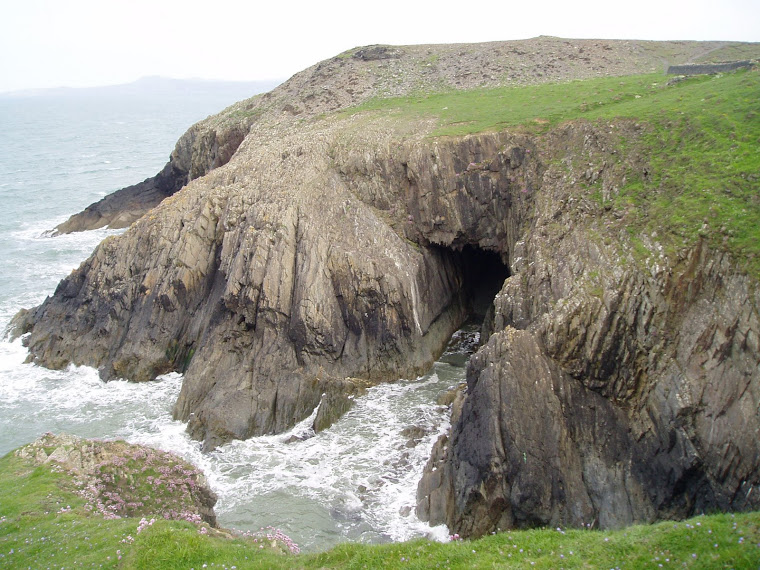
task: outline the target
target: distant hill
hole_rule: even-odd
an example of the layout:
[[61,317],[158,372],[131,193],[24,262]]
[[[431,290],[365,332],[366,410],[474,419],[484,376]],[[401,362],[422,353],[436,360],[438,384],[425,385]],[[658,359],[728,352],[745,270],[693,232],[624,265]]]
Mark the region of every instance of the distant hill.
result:
[[204,95],[224,92],[234,96],[231,101],[247,98],[254,94],[269,91],[281,83],[281,80],[252,81],[222,81],[198,79],[177,79],[155,76],[148,76],[126,84],[85,88],[74,88],[66,87],[39,89],[29,89],[0,93],[0,98],[59,97],[101,97],[170,95],[174,93],[179,95],[183,94]]

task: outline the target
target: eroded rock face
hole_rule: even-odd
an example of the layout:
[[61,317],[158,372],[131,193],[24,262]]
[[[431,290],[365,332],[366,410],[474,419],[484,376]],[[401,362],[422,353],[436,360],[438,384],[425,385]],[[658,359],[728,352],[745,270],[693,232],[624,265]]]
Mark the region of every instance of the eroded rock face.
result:
[[[246,140],[240,155],[161,204],[123,235],[105,241],[82,267],[61,283],[55,295],[25,316],[31,355],[43,365],[92,364],[105,376],[147,380],[167,370],[185,370],[185,381],[174,413],[208,449],[233,438],[283,431],[309,415],[321,400],[321,419],[338,417],[349,397],[371,383],[416,373],[429,364],[469,312],[467,275],[460,257],[468,246],[492,251],[510,264],[510,272],[487,318],[481,350],[471,359],[467,394],[455,403],[451,434],[437,445],[419,490],[419,515],[462,535],[478,535],[500,528],[549,524],[612,527],[709,510],[757,508],[758,474],[758,300],[751,281],[736,270],[727,257],[700,247],[674,260],[658,253],[656,241],[646,246],[655,253],[646,263],[636,259],[627,235],[625,214],[608,207],[627,168],[646,168],[646,160],[634,151],[643,127],[629,122],[566,125],[538,138],[501,133],[442,140],[425,138],[426,124],[400,131],[383,121],[355,117],[306,129],[292,129],[276,148]],[[624,135],[631,153],[621,160],[613,142]],[[583,187],[597,183],[604,202],[593,201]]]
[[[625,254],[625,239],[605,240],[615,229],[615,214],[589,202],[576,201],[573,182],[553,167],[546,169],[531,231],[513,247],[512,274],[496,297],[492,336],[469,363],[466,396],[454,406],[451,433],[437,444],[418,490],[418,515],[434,524],[444,523],[462,536],[475,536],[511,527],[573,525],[607,528],[664,518],[682,518],[706,511],[758,509],[760,498],[751,490],[759,484],[760,450],[759,298],[754,282],[737,270],[728,257],[700,245],[675,259],[653,256],[643,267]],[[615,192],[607,143],[599,131],[573,127],[551,136],[569,142],[568,162],[581,158],[590,168],[577,179],[591,181],[597,174],[604,192]]]
[[27,316],[28,344],[34,362],[60,368],[71,362],[96,366],[104,379],[120,377],[144,382],[170,370],[185,370],[185,381],[174,412],[209,449],[229,439],[284,431],[307,416],[323,400],[322,418],[345,406],[343,397],[365,384],[418,374],[431,364],[455,329],[467,318],[466,277],[455,250],[469,243],[505,256],[518,224],[514,216],[525,209],[528,199],[512,197],[519,180],[535,178],[536,164],[523,160],[525,139],[506,135],[485,135],[438,143],[424,138],[425,126],[399,133],[382,121],[369,126],[352,118],[331,125],[293,131],[275,146],[246,142],[245,154],[170,198],[122,235],[104,240],[90,259],[59,285],[56,294]]

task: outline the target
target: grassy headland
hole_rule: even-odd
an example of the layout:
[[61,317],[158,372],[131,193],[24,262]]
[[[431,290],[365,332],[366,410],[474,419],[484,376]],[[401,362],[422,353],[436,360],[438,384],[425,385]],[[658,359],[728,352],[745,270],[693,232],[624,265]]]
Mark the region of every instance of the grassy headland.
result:
[[[699,517],[683,522],[665,522],[649,526],[637,526],[617,531],[546,529],[504,532],[473,541],[454,540],[446,544],[422,540],[382,545],[345,544],[322,553],[297,554],[287,538],[272,528],[256,533],[235,533],[211,528],[205,523],[165,519],[166,505],[155,504],[155,513],[139,517],[107,518],[98,509],[88,508],[89,498],[81,493],[76,479],[52,463],[37,465],[12,453],[0,459],[0,568],[117,568],[184,569],[221,568],[481,568],[504,567],[527,568],[684,568],[756,568],[760,562],[760,513],[726,514]],[[141,487],[139,464],[130,467],[131,483]],[[118,479],[124,474],[110,466],[108,471]]]
[[[163,517],[176,506],[161,504],[152,484],[161,471],[143,471],[140,463],[118,465],[146,477],[132,480],[117,469],[108,472],[116,486],[109,489],[112,506],[124,504],[126,510],[108,518],[91,501],[71,474],[10,454],[0,460],[0,568],[104,567],[109,568],[433,568],[437,567],[600,568],[628,567],[757,568],[760,564],[760,513],[708,515],[683,522],[668,522],[613,531],[551,529],[504,532],[473,541],[455,541],[445,544],[423,541],[373,546],[345,544],[323,553],[296,554],[287,538],[270,528],[250,535],[214,529],[192,517]],[[563,122],[633,120],[647,125],[640,152],[649,157],[648,172],[630,172],[610,208],[625,209],[631,232],[655,232],[666,247],[679,250],[703,238],[715,247],[731,252],[754,276],[760,276],[760,72],[748,71],[713,77],[696,77],[668,85],[668,76],[656,75],[607,78],[548,85],[460,91],[372,101],[351,112],[392,113],[400,117],[436,116],[440,122],[434,136],[454,136],[500,129],[515,129],[540,136]],[[619,146],[622,155],[629,142],[620,137]],[[122,494],[134,486],[138,493],[128,498]],[[142,503],[140,510],[130,511],[128,505]]]
[[[665,248],[671,251],[689,247],[702,237],[713,247],[730,252],[754,276],[760,276],[760,91],[760,72],[755,69],[713,76],[699,76],[673,82],[673,76],[651,75],[606,78],[522,87],[507,87],[429,94],[401,98],[375,99],[349,112],[391,113],[399,118],[437,117],[439,125],[433,136],[456,136],[506,129],[539,135],[565,122],[584,120],[593,122],[633,120],[647,127],[638,152],[649,158],[650,167],[643,171],[629,171],[612,207],[625,210],[630,232],[656,232]],[[618,143],[620,156],[631,150],[623,136]]]

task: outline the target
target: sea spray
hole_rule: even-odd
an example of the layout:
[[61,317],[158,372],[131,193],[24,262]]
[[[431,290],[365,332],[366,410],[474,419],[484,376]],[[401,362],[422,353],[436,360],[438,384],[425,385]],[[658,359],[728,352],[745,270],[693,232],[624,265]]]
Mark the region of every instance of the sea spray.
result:
[[[376,386],[357,399],[352,409],[329,429],[311,436],[305,423],[286,433],[230,443],[209,454],[201,453],[199,443],[189,439],[182,423],[171,420],[170,410],[181,385],[181,375],[174,373],[160,377],[157,381],[138,384],[119,381],[103,383],[91,367],[70,367],[64,371],[53,371],[27,364],[3,370],[5,381],[0,385],[2,453],[47,431],[72,433],[84,437],[124,439],[177,453],[203,470],[219,499],[216,509],[220,524],[248,531],[276,525],[306,549],[321,549],[346,540],[377,542],[408,539],[419,536],[446,536],[446,529],[431,529],[414,515],[416,486],[433,442],[448,426],[448,409],[435,403],[436,397],[463,376],[460,368],[439,361],[436,370],[419,379]],[[15,357],[24,355],[14,343]],[[411,426],[414,436],[407,434]]]

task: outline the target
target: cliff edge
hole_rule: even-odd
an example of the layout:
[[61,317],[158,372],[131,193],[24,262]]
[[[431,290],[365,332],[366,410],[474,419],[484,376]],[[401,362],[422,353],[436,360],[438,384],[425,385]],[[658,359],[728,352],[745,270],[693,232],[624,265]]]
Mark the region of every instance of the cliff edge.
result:
[[165,167],[155,176],[111,194],[74,215],[53,230],[54,235],[107,227],[114,229],[125,228],[163,200],[191,181],[228,162],[243,140],[259,122],[278,122],[300,120],[360,104],[374,97],[386,97],[454,89],[525,85],[595,77],[664,71],[668,65],[718,61],[723,58],[757,56],[747,45],[735,42],[658,42],[595,40],[570,40],[544,36],[528,40],[471,44],[407,46],[369,46],[356,48],[310,67],[268,93],[242,101],[194,125],[179,139]]

